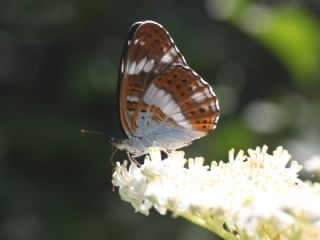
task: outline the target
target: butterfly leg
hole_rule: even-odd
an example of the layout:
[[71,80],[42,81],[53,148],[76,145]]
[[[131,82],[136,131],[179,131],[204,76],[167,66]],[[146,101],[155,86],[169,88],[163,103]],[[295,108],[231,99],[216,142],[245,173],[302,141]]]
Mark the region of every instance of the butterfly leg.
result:
[[142,165],[134,158],[137,157],[142,156],[140,154],[138,155],[130,155],[129,152],[127,152],[128,158],[132,164],[132,161],[134,163],[138,166],[140,167]]
[[167,157],[170,155],[170,151],[169,151],[165,149],[161,148],[161,150],[165,155],[166,153]]

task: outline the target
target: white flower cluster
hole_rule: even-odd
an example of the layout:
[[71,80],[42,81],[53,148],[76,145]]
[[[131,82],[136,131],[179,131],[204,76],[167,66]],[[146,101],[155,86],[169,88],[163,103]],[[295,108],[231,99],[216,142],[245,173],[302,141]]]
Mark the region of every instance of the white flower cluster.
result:
[[300,225],[320,223],[320,185],[301,181],[298,177],[298,173],[302,168],[297,162],[293,161],[288,165],[291,157],[287,151],[279,146],[271,155],[267,153],[267,146],[258,147],[254,150],[249,149],[247,155],[242,150],[234,157],[234,150],[230,150],[228,163],[212,161],[211,166],[204,165],[204,158],[198,158],[186,160],[183,152],[172,152],[166,159],[162,160],[160,149],[151,147],[149,154],[145,159],[143,165],[138,166],[132,161],[129,167],[127,160],[123,164],[117,163],[113,177],[113,185],[119,188],[120,195],[123,200],[131,203],[136,211],[148,215],[149,211],[153,206],[161,214],[166,214],[168,209],[176,215],[182,216],[196,223],[214,231],[216,222],[232,221],[237,227],[237,231],[244,236],[254,237],[268,234],[267,230],[275,229],[280,232],[290,228],[290,234],[301,232]]

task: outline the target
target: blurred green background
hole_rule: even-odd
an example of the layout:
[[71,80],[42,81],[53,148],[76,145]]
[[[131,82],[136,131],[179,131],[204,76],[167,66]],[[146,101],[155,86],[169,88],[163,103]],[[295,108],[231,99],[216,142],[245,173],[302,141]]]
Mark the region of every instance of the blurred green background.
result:
[[[217,129],[213,133],[184,149],[188,157],[203,156],[208,160],[227,160],[227,151],[231,148],[241,149],[266,144],[272,149],[281,144],[301,163],[313,155],[320,153],[320,90],[320,1],[304,0],[268,0],[260,1],[240,0],[172,1],[121,1],[99,0],[84,1],[42,0],[1,0],[0,5],[0,239],[19,240],[57,240],[154,239],[199,240],[215,239],[212,234],[182,219],[173,219],[170,215],[162,216],[154,212],[148,217],[135,213],[131,206],[121,201],[118,194],[111,191],[111,166],[109,159],[111,154],[110,137],[123,138],[117,116],[116,89],[118,67],[122,46],[129,28],[135,21],[151,19],[157,21],[167,28],[189,64],[212,85],[220,101],[222,113]],[[107,137],[80,134],[80,127],[104,132]],[[117,153],[114,159],[119,161],[127,156],[123,153]]]

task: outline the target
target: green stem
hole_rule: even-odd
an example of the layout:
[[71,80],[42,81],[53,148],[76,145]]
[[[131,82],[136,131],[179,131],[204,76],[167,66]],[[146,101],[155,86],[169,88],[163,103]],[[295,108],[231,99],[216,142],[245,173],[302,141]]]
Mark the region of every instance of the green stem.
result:
[[204,219],[203,217],[199,217],[193,214],[191,214],[187,212],[180,212],[178,215],[204,228],[205,228],[219,236],[227,240],[236,240],[240,239],[238,238],[231,233],[228,232],[224,230],[223,226],[224,220],[217,218],[213,220],[214,219],[207,217],[209,218]]

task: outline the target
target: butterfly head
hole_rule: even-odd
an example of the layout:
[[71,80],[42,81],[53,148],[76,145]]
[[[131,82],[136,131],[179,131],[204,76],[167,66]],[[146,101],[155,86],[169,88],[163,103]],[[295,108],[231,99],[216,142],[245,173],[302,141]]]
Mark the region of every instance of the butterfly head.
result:
[[142,155],[146,153],[146,150],[150,144],[146,145],[146,141],[143,138],[139,137],[130,137],[132,138],[125,139],[118,142],[114,139],[112,137],[111,142],[111,144],[115,147],[120,150],[125,150],[129,153],[133,155],[138,155],[136,156]]

